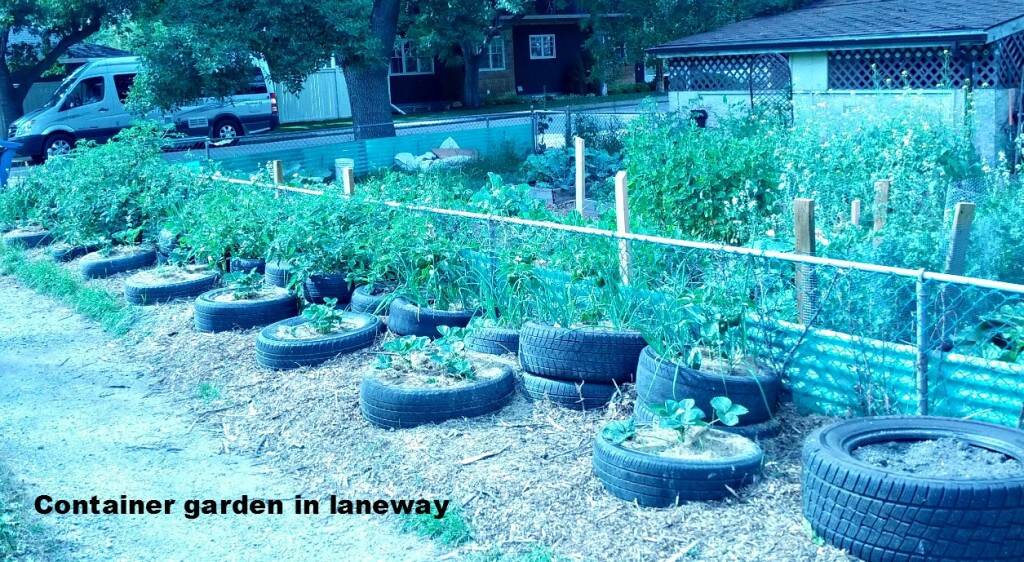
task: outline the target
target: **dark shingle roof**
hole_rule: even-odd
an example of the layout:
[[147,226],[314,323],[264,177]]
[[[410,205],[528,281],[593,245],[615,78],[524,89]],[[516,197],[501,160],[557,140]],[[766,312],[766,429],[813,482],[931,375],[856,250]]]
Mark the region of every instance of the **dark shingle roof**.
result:
[[[89,43],[80,43],[71,46],[62,59],[78,60],[104,58],[128,56],[130,54],[122,50],[102,45]],[[9,45],[12,46],[19,44],[28,45],[35,47],[39,46],[41,42],[40,36],[26,29],[17,29],[10,32],[9,39]],[[50,42],[56,42],[55,39]]]
[[1017,31],[1024,28],[1024,0],[820,0],[803,8],[782,14],[745,20],[711,31],[679,39],[650,49],[653,54],[697,54],[715,52],[755,51],[759,49],[770,49],[778,51],[844,45],[873,46],[914,43],[930,43],[955,41],[990,42],[1001,37],[999,30]]

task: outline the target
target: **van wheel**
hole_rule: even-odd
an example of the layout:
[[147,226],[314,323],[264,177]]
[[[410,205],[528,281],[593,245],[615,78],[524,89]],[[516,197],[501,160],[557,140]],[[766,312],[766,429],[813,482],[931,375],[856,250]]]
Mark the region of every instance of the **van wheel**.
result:
[[52,156],[60,156],[69,154],[74,147],[75,142],[75,138],[69,134],[57,133],[48,137],[44,143],[42,160],[44,160]]
[[237,120],[230,118],[224,118],[215,122],[212,133],[213,138],[218,139],[232,139],[245,135],[241,125]]

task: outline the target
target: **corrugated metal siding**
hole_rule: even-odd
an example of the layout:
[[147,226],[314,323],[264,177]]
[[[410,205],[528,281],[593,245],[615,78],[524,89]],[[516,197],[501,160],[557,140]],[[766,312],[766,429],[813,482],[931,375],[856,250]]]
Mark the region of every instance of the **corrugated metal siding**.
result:
[[[801,412],[841,416],[864,415],[867,401],[872,399],[877,410],[913,414],[916,410],[916,351],[915,347],[823,330],[810,330],[794,354],[785,374],[795,404]],[[1024,366],[962,355],[935,353],[930,357],[929,384],[930,414],[971,418],[1012,426],[1017,424],[1024,399]],[[784,322],[772,322],[765,329],[755,328],[750,331],[751,344],[761,355],[779,360],[798,342],[804,327]]]

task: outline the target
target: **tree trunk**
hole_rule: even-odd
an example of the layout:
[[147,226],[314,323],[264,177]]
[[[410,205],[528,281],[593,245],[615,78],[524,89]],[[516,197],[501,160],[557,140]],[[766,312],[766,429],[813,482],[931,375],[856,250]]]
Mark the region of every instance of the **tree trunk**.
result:
[[354,135],[356,139],[364,139],[395,136],[395,131],[391,108],[389,81],[389,61],[393,51],[396,37],[401,0],[374,0],[369,25],[371,35],[377,44],[376,52],[371,52],[364,60],[356,61],[343,67],[348,89],[354,125]]
[[655,61],[656,70],[655,77],[655,91],[659,93],[665,92],[664,59],[658,57]]
[[348,89],[354,128],[354,138],[358,140],[395,136],[395,131],[390,100],[388,68],[378,65],[344,66],[343,71]]
[[461,45],[462,49],[465,69],[463,85],[463,94],[462,99],[463,103],[466,108],[479,108],[482,104],[479,81],[480,69],[486,46],[477,53],[471,45]]
[[10,81],[0,78],[0,138],[8,139],[8,133],[10,125],[12,122],[23,115],[23,105],[25,94],[25,90],[14,88]]

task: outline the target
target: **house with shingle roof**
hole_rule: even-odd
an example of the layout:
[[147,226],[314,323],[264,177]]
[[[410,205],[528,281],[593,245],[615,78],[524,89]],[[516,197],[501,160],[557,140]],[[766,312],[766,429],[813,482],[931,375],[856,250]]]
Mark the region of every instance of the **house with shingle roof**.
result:
[[819,0],[791,12],[746,20],[656,46],[648,51],[667,62],[671,106],[678,110],[707,111],[711,122],[726,112],[741,110],[756,111],[769,108],[786,113],[796,122],[827,111],[842,115],[857,110],[877,111],[909,104],[954,120],[963,118],[965,107],[973,106],[975,113],[975,145],[989,157],[1010,146],[1010,140],[1021,132],[1024,79],[1024,0]]

